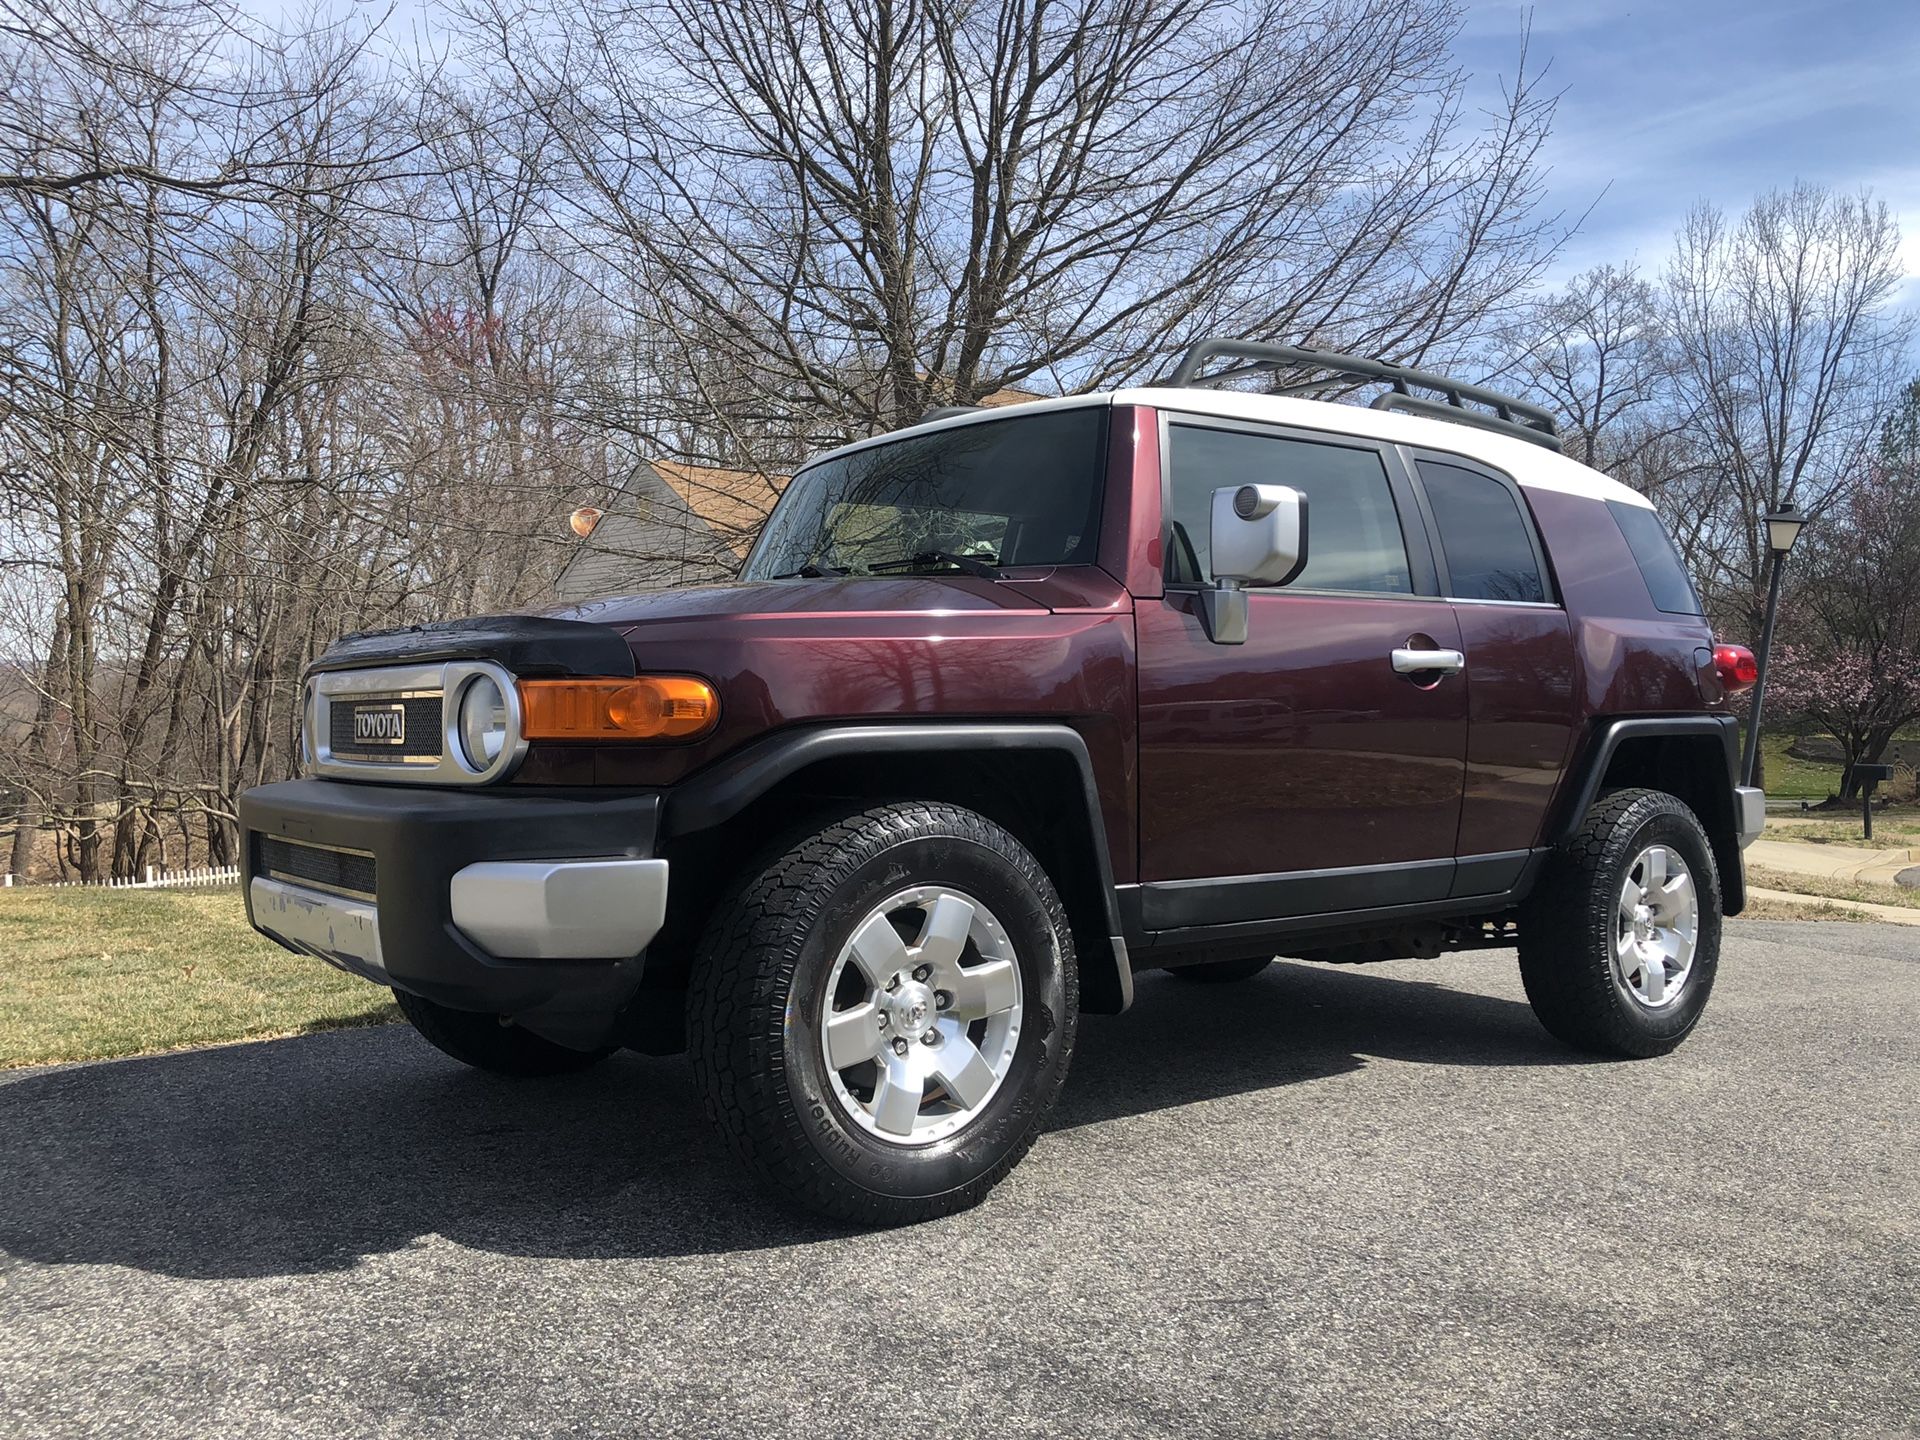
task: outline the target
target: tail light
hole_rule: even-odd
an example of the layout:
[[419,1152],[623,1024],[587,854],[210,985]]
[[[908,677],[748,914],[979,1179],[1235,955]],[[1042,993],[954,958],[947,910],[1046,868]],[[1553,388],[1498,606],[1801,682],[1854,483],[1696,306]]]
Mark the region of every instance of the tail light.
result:
[[1748,648],[1742,645],[1720,644],[1713,648],[1713,668],[1727,695],[1743,693],[1754,685],[1758,678],[1758,667],[1756,658]]

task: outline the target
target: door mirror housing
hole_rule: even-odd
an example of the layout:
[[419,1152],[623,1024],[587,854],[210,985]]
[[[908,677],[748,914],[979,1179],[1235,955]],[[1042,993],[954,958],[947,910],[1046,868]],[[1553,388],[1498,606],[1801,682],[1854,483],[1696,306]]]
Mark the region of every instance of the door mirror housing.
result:
[[1307,499],[1300,491],[1285,485],[1246,485],[1219,488],[1213,492],[1210,522],[1211,568],[1216,581],[1231,581],[1247,585],[1281,585],[1297,577],[1307,561]]
[[1245,643],[1247,621],[1246,585],[1277,586],[1297,578],[1307,562],[1307,497],[1288,485],[1246,485],[1214,489],[1210,514],[1209,545],[1214,584],[1201,592],[1202,617],[1211,640],[1223,644]]

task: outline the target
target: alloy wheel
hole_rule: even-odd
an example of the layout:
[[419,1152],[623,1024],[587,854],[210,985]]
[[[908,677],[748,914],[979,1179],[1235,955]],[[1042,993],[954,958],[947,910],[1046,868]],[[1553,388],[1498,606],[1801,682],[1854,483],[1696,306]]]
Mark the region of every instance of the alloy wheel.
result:
[[833,1091],[855,1124],[880,1140],[899,1145],[927,1145],[952,1135],[978,1116],[996,1094],[1014,1062],[1024,1006],[1019,967],[1005,928],[984,904],[955,888],[934,884],[903,889],[880,903],[855,926],[830,972],[818,1032]]
[[1678,851],[1667,845],[1652,845],[1642,850],[1629,867],[1619,894],[1611,954],[1614,982],[1634,1003],[1654,1011],[1672,1006],[1684,992],[1692,972],[1698,935],[1699,907],[1696,886],[1688,866]]

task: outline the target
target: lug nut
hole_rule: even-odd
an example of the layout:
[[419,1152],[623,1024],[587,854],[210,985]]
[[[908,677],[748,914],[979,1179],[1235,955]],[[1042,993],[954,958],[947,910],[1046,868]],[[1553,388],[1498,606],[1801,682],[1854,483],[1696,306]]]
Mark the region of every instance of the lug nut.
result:
[[887,1028],[888,1024],[888,1013],[884,1010],[877,1012],[877,1023],[879,1028],[883,1030]]
[[949,992],[941,990],[935,993],[936,1008],[940,1010],[946,1010],[952,1007],[955,997]]
[[913,971],[913,978],[917,981],[925,981],[930,975],[931,971],[930,966],[924,965],[916,967]]
[[896,1055],[904,1055],[908,1049],[908,1042],[902,1038],[895,1038],[892,1043],[892,1047]]
[[931,1046],[937,1045],[940,1040],[939,1031],[930,1029],[921,1036],[922,1043]]

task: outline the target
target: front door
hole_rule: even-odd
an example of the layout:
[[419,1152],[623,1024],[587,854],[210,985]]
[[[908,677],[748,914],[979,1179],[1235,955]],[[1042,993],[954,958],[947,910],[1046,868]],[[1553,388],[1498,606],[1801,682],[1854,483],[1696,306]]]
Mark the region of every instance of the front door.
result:
[[[1465,676],[1396,665],[1395,651],[1462,649],[1455,608],[1439,595],[1437,572],[1406,473],[1391,449],[1365,441],[1169,414],[1165,434],[1169,523],[1166,596],[1138,605],[1142,920],[1154,930],[1443,900],[1450,892],[1462,800],[1467,728]],[[1307,564],[1289,586],[1251,591],[1247,641],[1237,646],[1212,643],[1201,623],[1198,587],[1211,580],[1206,533],[1212,490],[1244,483],[1289,484],[1307,496]]]

